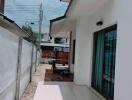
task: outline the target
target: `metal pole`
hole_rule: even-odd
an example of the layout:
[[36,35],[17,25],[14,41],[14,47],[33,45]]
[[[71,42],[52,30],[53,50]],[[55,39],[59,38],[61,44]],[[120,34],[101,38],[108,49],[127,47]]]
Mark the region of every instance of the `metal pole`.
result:
[[[41,37],[42,27],[43,15],[43,7],[42,9],[43,6],[41,2],[39,12],[40,12],[39,15],[39,51],[41,54],[41,44],[40,46],[41,42]],[[39,55],[39,65],[40,63],[41,55]]]
[[21,62],[22,48],[22,42],[23,38],[20,37],[19,40],[18,48],[18,52],[17,65],[17,74],[16,83],[16,87],[15,100],[19,100],[20,98],[20,85],[21,71]]
[[39,41],[41,44],[41,35],[42,27],[43,15],[43,10],[42,6],[43,6],[41,2],[39,12]]
[[30,83],[32,80],[32,75],[33,65],[33,61],[34,49],[34,45],[32,43],[32,47],[31,58],[31,62],[30,75]]

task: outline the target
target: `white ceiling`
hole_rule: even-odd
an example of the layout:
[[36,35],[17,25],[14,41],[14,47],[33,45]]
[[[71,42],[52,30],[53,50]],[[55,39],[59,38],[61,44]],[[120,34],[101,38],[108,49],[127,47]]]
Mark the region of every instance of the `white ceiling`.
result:
[[70,32],[57,32],[59,33],[51,34],[52,37],[59,37],[66,38],[70,38]]
[[107,0],[74,0],[72,4],[72,6],[69,10],[69,13],[68,13],[70,17],[74,17],[72,18],[76,17],[83,16],[88,16],[96,12],[101,6],[105,4],[105,2],[109,1]]
[[51,35],[55,37],[55,36],[58,37],[70,37],[70,32],[72,32],[70,31],[75,32],[75,30],[76,20],[67,20],[65,17],[65,19],[57,21],[52,24],[51,33]]

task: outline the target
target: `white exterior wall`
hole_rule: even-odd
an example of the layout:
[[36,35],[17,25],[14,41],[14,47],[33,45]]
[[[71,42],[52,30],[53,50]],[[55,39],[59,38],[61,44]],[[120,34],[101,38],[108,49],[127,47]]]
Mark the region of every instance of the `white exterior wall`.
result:
[[[76,37],[77,43],[76,47],[76,51],[75,70],[74,68],[75,74],[75,81],[77,84],[86,85],[90,86],[91,80],[92,59],[93,33],[99,30],[109,26],[113,25],[117,23],[117,48],[116,59],[115,82],[115,93],[114,100],[132,100],[132,77],[131,79],[132,73],[132,60],[131,62],[132,56],[132,44],[131,46],[132,40],[131,28],[132,26],[132,10],[130,9],[131,7],[132,1],[130,0],[109,0],[107,3],[94,14],[88,17],[80,17],[80,19],[78,19],[76,30]],[[102,27],[96,26],[96,22],[100,20],[102,17],[104,21],[104,25]]]
[[75,76],[74,79],[75,83],[82,85],[88,85],[89,87],[90,82],[89,82],[91,75],[90,76],[91,72],[90,74],[91,68],[90,70],[91,61],[90,63],[91,59],[91,40],[92,42],[91,34],[88,34],[88,30],[89,31],[87,18],[83,18],[79,20],[78,19],[76,30],[77,28],[76,33],[76,44],[75,59],[75,63],[74,72]]
[[[13,33],[9,31],[4,28],[0,27],[0,100],[15,100],[16,83],[17,73],[17,67],[18,49],[19,37]],[[20,90],[20,94],[21,96],[27,86],[29,82],[30,75],[31,59],[32,44],[28,42],[25,40],[23,40],[22,46],[22,50],[21,67],[21,73]],[[34,57],[35,55],[36,54],[34,50]],[[34,47],[35,49],[36,51],[36,47]],[[34,59],[35,61],[35,58]]]

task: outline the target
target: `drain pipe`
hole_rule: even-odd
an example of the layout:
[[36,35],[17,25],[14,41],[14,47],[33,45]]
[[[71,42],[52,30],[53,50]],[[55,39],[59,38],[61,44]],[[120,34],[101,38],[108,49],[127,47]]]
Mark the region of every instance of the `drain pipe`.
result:
[[15,96],[15,100],[19,100],[20,98],[20,85],[21,71],[21,62],[22,48],[22,42],[23,38],[21,37],[19,37],[18,49],[18,53],[17,64],[17,71],[16,84],[16,89]]
[[33,65],[33,61],[34,49],[34,45],[32,43],[32,47],[31,56],[31,61],[30,74],[30,83],[32,80],[32,75]]

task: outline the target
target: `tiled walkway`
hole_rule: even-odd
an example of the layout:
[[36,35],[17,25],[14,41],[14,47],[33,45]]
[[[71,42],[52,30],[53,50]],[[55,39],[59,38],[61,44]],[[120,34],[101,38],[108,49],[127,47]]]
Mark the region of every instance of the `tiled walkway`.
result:
[[[49,69],[52,67],[48,65],[42,65],[38,67],[37,72],[33,74],[33,78],[32,83],[30,83],[23,96],[21,100],[102,100],[100,99],[92,92],[87,88],[89,87],[84,86],[80,86],[76,85],[72,82],[44,82],[44,79],[45,69]],[[36,89],[37,87],[37,91]]]
[[40,82],[38,85],[35,95],[34,100],[100,100],[97,96],[92,93],[86,86],[80,86],[76,85],[72,82],[44,82],[46,83]]

